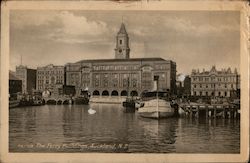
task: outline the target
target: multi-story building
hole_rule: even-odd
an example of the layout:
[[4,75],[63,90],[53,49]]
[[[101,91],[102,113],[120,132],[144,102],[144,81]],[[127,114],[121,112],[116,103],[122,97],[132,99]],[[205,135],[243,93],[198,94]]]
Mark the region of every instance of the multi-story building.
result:
[[129,38],[123,22],[116,38],[115,59],[84,60],[74,63],[70,63],[66,64],[66,85],[71,85],[75,86],[77,95],[83,90],[89,90],[92,95],[96,96],[100,95],[105,96],[125,96],[129,94],[135,95],[139,95],[144,91],[149,91],[153,89],[153,80],[155,75],[159,75],[158,89],[162,91],[169,91],[173,93],[175,91],[176,83],[176,63],[170,60],[166,60],[161,58],[130,58]]
[[16,77],[14,73],[13,72],[9,72],[9,93],[11,97],[12,95],[18,93],[22,93],[22,80]]
[[59,88],[60,90],[63,86],[65,82],[65,75],[64,66],[56,66],[51,64],[43,67],[38,67],[37,70],[37,90],[42,91],[49,91],[52,95],[56,95],[55,96],[59,94]]
[[236,68],[233,73],[230,68],[226,69],[222,69],[221,71],[217,71],[215,66],[213,66],[210,71],[205,71],[203,68],[203,72],[199,72],[199,70],[192,70],[191,79],[191,95],[194,96],[209,96],[226,97],[230,97],[234,91],[235,93],[239,88],[239,75]]
[[36,89],[36,70],[34,69],[27,68],[27,66],[26,66],[21,65],[16,67],[16,77],[17,77],[22,80],[22,93],[29,94],[33,93],[31,92]]
[[186,77],[185,75],[184,84],[184,96],[190,96],[191,94],[191,79],[189,75],[187,75]]

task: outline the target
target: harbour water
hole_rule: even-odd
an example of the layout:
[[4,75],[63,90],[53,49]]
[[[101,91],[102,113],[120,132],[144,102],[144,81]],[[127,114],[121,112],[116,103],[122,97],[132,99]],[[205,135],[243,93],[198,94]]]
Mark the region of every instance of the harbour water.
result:
[[[201,118],[197,119],[187,118],[173,118],[157,120],[142,118],[137,113],[124,113],[122,105],[116,104],[98,104],[92,103],[89,105],[48,105],[29,107],[14,108],[9,110],[9,151],[12,152],[113,152],[136,153],[240,153],[240,119],[207,119]],[[94,115],[87,114],[90,107],[97,111]]]

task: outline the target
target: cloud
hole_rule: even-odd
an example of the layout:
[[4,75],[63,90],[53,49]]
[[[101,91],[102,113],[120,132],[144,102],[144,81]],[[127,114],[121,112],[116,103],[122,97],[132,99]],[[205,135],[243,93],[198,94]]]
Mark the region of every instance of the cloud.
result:
[[238,23],[234,23],[234,22],[228,25],[229,24],[222,24],[224,23],[216,24],[212,22],[206,22],[202,24],[198,24],[194,23],[195,22],[190,20],[192,19],[185,19],[179,18],[175,17],[177,18],[170,18],[166,19],[164,25],[168,28],[172,28],[177,31],[183,33],[187,34],[191,34],[195,36],[202,36],[212,34],[219,34],[223,32],[229,31],[231,32],[240,30],[239,25]]
[[109,31],[105,22],[100,21],[88,20],[85,16],[75,15],[71,12],[67,11],[63,11],[61,12],[52,12],[40,13],[26,14],[28,13],[13,14],[13,18],[11,20],[12,27],[17,29],[24,30],[30,29],[38,31],[42,31],[40,35],[36,38],[47,39],[58,42],[71,43],[77,43],[92,42],[96,40],[100,40],[101,36]]
[[75,16],[74,14],[67,11],[63,11],[65,12],[61,12],[55,16],[63,22],[62,32],[65,34],[72,35],[100,35],[108,31],[107,28],[107,24],[101,21],[88,21],[86,17],[82,16]]

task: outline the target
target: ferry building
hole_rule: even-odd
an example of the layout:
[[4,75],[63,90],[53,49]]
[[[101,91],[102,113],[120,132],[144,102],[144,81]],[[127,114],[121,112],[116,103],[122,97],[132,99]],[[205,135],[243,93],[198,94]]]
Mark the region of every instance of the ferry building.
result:
[[176,73],[176,63],[170,60],[166,60],[161,58],[130,58],[129,37],[124,24],[122,23],[119,31],[117,34],[116,38],[115,55],[114,59],[81,60],[81,61],[74,63],[69,63],[65,65],[66,81],[66,85],[70,85],[75,86],[77,94],[80,94],[81,91],[86,90],[90,91],[91,95],[96,96],[125,96],[129,95],[138,96],[143,92],[147,91],[151,91],[153,88],[153,80],[155,75],[159,75],[158,90],[161,91],[168,91],[171,93],[175,93]]

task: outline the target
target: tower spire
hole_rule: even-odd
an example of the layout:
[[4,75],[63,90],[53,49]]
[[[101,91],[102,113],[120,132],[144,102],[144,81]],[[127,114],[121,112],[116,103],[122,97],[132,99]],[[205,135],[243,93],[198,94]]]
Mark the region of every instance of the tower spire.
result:
[[[116,40],[115,57],[115,58],[122,59],[128,59],[129,57],[130,50],[129,45],[129,39],[128,34],[125,27],[124,23],[122,22],[119,32],[117,33]],[[122,20],[123,22],[123,18],[122,16]]]

